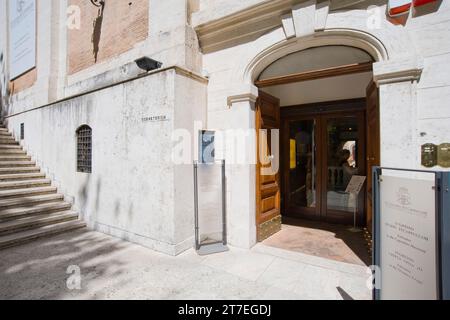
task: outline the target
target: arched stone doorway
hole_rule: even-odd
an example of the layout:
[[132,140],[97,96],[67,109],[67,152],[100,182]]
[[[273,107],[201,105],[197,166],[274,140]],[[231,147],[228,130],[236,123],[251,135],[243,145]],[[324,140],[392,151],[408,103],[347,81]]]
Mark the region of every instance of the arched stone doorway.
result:
[[[345,46],[360,49],[368,53],[373,59],[373,85],[378,88],[380,107],[380,139],[381,143],[380,160],[382,166],[398,166],[400,158],[403,166],[412,167],[419,155],[411,146],[414,142],[410,132],[415,130],[410,126],[395,128],[394,122],[403,119],[402,114],[412,118],[415,104],[415,88],[422,71],[422,61],[405,37],[400,42],[401,34],[388,35],[382,34],[375,36],[369,32],[360,30],[356,27],[346,30],[344,22],[342,29],[337,28],[315,32],[312,36],[286,38],[282,32],[278,29],[244,47],[235,50],[241,54],[240,59],[236,59],[230,67],[229,78],[217,78],[210,82],[218,87],[227,82],[227,116],[235,120],[227,128],[241,128],[252,129],[256,127],[255,116],[255,105],[259,92],[255,84],[260,74],[271,64],[284,56],[311,48],[325,46]],[[249,248],[257,242],[257,223],[256,218],[257,206],[256,197],[257,189],[255,185],[257,169],[253,164],[233,169],[229,174],[229,226],[230,244]],[[401,145],[387,144],[382,142],[389,140],[393,135],[407,142]],[[211,62],[214,66],[216,62],[215,54],[211,54]],[[356,25],[362,25],[364,21],[355,21]],[[396,101],[401,101],[400,106]]]
[[[258,133],[256,177],[256,213],[257,237],[260,242],[281,229],[281,216],[309,219],[350,225],[354,222],[361,227],[371,224],[371,187],[365,187],[358,196],[346,193],[346,187],[354,175],[368,177],[371,186],[370,173],[371,167],[379,164],[379,148],[378,91],[373,82],[372,65],[375,59],[365,51],[355,47],[339,45],[329,45],[310,48],[288,54],[274,61],[263,70],[254,82],[259,89],[259,97],[256,103],[255,127]],[[280,130],[278,135],[271,133],[276,131]],[[268,167],[272,169],[268,175]]]

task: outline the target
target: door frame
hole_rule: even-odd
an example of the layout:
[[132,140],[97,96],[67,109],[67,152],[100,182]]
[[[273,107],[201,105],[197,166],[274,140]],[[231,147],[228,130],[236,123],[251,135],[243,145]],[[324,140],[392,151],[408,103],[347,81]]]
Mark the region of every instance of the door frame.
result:
[[[373,167],[381,165],[381,160],[380,129],[380,114],[379,91],[377,85],[372,81],[366,89],[367,104],[366,115],[366,136],[367,142],[366,149],[367,159],[366,167],[369,173],[371,172]],[[373,222],[372,215],[373,217],[373,200],[372,193],[373,195],[372,187],[373,177],[370,173],[367,178],[367,186],[366,205],[367,209],[366,222],[367,226],[372,226]],[[369,232],[372,233],[372,228],[368,228]]]
[[[366,106],[366,98],[353,99],[324,102],[290,106],[281,108],[281,136],[280,155],[281,159],[280,164],[281,176],[281,209],[282,215],[286,216],[299,217],[298,213],[293,213],[287,214],[289,183],[289,122],[307,119],[311,119],[318,116],[325,118],[339,117],[348,114],[357,114],[359,128],[362,132],[361,139],[362,150],[359,153],[359,162],[362,166],[362,172],[359,174],[366,174],[366,126],[365,116]],[[319,201],[315,208],[308,209],[302,213],[302,218],[316,220],[320,220],[337,223],[351,223],[353,220],[353,213],[342,219],[342,213],[333,216],[333,211],[329,211],[329,214],[324,215],[326,209],[323,208],[324,202],[326,198],[327,188],[323,186],[327,185],[327,176],[322,174],[324,170],[318,170],[316,174],[317,194]],[[358,225],[365,225],[366,217],[366,209],[365,190],[358,196],[358,203],[359,213],[357,219]],[[317,164],[321,166],[327,165],[326,152],[326,143],[317,148],[316,153],[317,157],[323,161]],[[319,127],[316,131],[316,141],[324,141],[324,129]]]

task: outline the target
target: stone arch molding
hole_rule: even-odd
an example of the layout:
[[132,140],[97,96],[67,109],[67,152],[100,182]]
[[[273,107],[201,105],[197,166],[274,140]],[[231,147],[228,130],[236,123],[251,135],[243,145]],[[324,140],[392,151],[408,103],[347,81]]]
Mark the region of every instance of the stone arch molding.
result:
[[[304,50],[310,48],[331,45],[344,45],[362,49],[371,55],[374,60],[374,81],[379,86],[385,84],[407,81],[419,81],[423,67],[423,58],[416,54],[416,50],[405,31],[400,31],[394,35],[389,31],[375,35],[367,31],[350,28],[333,28],[314,31],[311,35],[287,38],[283,28],[278,28],[255,40],[236,63],[233,69],[229,83],[234,84],[228,95],[228,105],[231,106],[233,102],[246,100],[254,102],[258,95],[258,90],[253,84],[256,79],[265,68],[278,59],[291,53]],[[404,39],[400,43],[399,39]]]
[[289,54],[315,47],[334,45],[341,45],[353,47],[364,50],[371,55],[376,62],[389,61],[389,54],[382,42],[374,36],[368,33],[360,31],[348,29],[332,29],[314,33],[314,37],[300,38],[293,38],[273,45],[267,48],[258,54],[248,63],[244,66],[239,66],[243,71],[241,80],[245,83],[253,83],[262,71],[273,62]]

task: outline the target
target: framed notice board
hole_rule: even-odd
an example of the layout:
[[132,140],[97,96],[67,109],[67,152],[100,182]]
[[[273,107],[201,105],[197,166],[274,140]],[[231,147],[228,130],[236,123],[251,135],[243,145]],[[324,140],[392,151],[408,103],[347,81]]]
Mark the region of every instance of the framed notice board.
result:
[[449,172],[426,171],[376,167],[373,171],[374,209],[373,242],[373,256],[375,267],[375,278],[374,299],[379,300],[431,300],[450,299],[450,215]]

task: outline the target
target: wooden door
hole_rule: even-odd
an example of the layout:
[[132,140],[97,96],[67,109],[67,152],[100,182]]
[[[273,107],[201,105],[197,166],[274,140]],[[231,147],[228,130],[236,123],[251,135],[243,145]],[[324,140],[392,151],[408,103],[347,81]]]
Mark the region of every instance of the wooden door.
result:
[[372,222],[372,207],[373,209],[372,200],[372,167],[380,165],[380,146],[379,105],[379,98],[378,89],[375,83],[373,82],[367,87],[367,99],[366,120],[367,124],[366,126],[367,134],[366,132],[367,142],[367,193],[367,211],[366,213],[368,230],[371,230]]
[[279,139],[279,134],[270,130],[280,128],[280,104],[278,99],[264,92],[260,91],[256,106],[257,157],[256,172],[256,210],[257,240],[261,241],[267,238],[281,229],[280,200],[280,190],[279,171],[280,163],[279,150],[273,150],[272,145],[279,145],[280,142],[272,144],[272,139]]

